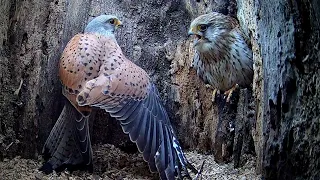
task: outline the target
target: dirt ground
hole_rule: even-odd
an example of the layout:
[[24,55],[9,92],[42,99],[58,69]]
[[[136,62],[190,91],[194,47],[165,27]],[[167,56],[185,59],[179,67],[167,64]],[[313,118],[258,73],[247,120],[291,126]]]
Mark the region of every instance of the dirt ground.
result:
[[[75,171],[71,173],[67,171],[62,172],[58,174],[55,172],[49,175],[45,175],[37,170],[42,164],[40,156],[39,160],[23,159],[19,157],[10,160],[6,159],[2,162],[0,162],[0,180],[14,180],[18,179],[29,180],[63,180],[67,179],[72,180],[82,180],[80,179],[97,180],[103,179],[110,180],[132,180],[136,179],[152,180],[160,179],[156,173],[150,173],[147,164],[143,161],[142,157],[139,153],[127,154],[114,146],[109,144],[105,144],[103,145],[97,145],[93,147],[94,155],[94,173],[90,173],[82,171]],[[190,162],[198,168],[199,168],[204,159],[206,161],[202,175],[202,180],[214,179],[223,180],[228,179],[247,180],[256,180],[261,179],[259,175],[256,175],[254,168],[254,158],[251,158],[242,168],[234,169],[232,163],[220,165],[214,162],[213,155],[206,155],[193,152],[186,152],[186,155]]]

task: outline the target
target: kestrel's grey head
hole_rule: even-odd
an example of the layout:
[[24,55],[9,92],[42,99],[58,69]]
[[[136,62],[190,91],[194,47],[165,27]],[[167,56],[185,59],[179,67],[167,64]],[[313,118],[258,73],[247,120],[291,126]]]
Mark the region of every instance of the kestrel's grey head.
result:
[[195,47],[198,51],[203,52],[210,50],[215,47],[217,42],[226,34],[230,32],[236,25],[237,27],[237,22],[232,18],[219,13],[213,12],[214,13],[205,14],[198,17],[192,21],[189,30],[188,34],[191,35],[195,35],[195,39],[194,44]]
[[99,15],[101,16],[96,17],[90,21],[86,27],[84,32],[87,33],[96,33],[101,34],[107,36],[114,36],[114,31],[123,24],[121,22],[116,16],[112,15]]

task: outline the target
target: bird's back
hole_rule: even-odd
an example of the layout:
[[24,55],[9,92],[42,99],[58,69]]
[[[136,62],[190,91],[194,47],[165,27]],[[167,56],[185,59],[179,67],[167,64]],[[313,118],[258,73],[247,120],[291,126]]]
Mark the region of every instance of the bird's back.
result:
[[104,39],[93,34],[77,34],[71,39],[65,48],[61,57],[59,67],[59,77],[64,88],[63,93],[68,99],[72,104],[77,105],[75,99],[77,95],[82,91],[85,86],[86,82],[97,77],[99,75],[99,71],[105,51],[103,47],[103,43],[101,43]]

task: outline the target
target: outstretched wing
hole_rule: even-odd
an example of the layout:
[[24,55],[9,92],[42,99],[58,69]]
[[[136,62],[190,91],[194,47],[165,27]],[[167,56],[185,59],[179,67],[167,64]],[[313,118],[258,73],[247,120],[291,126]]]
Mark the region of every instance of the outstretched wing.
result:
[[[98,77],[87,82],[85,88],[81,91],[77,97],[77,101],[80,106],[91,106],[98,107],[105,110],[118,120],[120,121],[123,131],[129,135],[131,140],[137,144],[139,151],[143,153],[144,160],[148,162],[151,171],[158,171],[162,179],[174,179],[176,168],[181,167],[185,168],[189,165],[183,153],[172,128],[169,118],[161,102],[157,88],[149,82],[149,77],[145,71],[127,59],[122,55],[121,50],[118,46],[114,46],[115,50],[110,50],[110,43],[108,43],[109,48],[106,61],[102,64],[110,64],[100,68],[102,70]],[[113,72],[109,70],[113,68]]]

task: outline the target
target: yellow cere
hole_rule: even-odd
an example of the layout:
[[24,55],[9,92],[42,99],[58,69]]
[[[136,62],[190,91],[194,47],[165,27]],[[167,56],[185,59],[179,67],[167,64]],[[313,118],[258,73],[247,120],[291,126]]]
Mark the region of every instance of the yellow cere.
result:
[[201,25],[198,25],[197,28],[200,32],[201,30]]
[[195,33],[197,32],[197,27],[193,26],[191,30],[194,34]]
[[122,25],[122,22],[120,20],[116,19],[115,20],[115,25],[117,26]]

